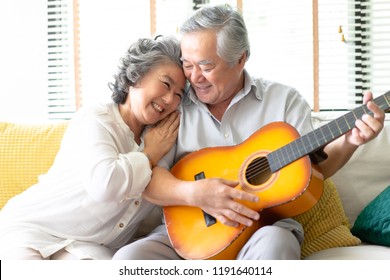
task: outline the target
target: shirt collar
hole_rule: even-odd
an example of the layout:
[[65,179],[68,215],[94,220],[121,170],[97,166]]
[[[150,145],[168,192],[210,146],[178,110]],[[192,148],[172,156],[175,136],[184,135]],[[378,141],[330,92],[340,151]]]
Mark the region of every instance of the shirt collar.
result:
[[257,86],[252,77],[251,77],[246,69],[244,69],[245,80],[244,89],[245,95],[251,93],[253,93],[259,101],[263,99],[262,92],[259,90],[258,90]]
[[257,86],[252,77],[251,77],[246,69],[244,69],[244,88],[239,91],[233,99],[231,104],[233,104],[237,102],[242,98],[248,95],[249,94],[254,94],[255,96],[258,100],[262,100],[262,95],[260,91],[258,89],[257,91]]

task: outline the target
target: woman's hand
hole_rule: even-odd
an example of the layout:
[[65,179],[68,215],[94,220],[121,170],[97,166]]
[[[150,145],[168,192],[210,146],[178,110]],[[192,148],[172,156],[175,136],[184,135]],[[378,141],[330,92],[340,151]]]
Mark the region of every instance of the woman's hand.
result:
[[163,119],[153,126],[149,127],[145,133],[144,138],[144,153],[148,155],[151,162],[153,168],[158,162],[172,147],[175,144],[178,133],[179,126],[180,120],[180,113],[177,111],[175,111]]

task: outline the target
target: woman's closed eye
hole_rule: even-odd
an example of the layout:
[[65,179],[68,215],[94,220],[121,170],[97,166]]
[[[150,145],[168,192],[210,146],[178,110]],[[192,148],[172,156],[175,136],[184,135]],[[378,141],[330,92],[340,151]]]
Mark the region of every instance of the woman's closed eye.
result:
[[183,96],[183,94],[181,93],[175,93],[176,96],[181,100]]
[[[168,90],[171,90],[171,86],[172,87],[170,83],[165,81],[161,81]],[[183,94],[182,92],[181,92],[175,92],[175,96],[179,98],[181,101]]]

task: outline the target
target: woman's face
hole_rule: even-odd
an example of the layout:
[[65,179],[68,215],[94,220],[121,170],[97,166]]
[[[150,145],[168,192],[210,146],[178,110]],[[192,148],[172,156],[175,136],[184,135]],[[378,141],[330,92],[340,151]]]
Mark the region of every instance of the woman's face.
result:
[[182,68],[176,64],[168,62],[168,63],[157,66],[150,71],[135,85],[130,88],[129,93],[130,103],[132,114],[140,124],[146,125],[155,123],[162,119],[178,108],[184,93],[185,83],[186,80]]

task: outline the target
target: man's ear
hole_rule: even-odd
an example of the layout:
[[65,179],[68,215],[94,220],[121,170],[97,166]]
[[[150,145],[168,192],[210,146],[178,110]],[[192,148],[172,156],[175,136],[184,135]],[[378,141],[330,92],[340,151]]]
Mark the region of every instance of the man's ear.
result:
[[246,52],[244,52],[239,59],[238,64],[243,64],[244,65],[247,59],[247,55]]

